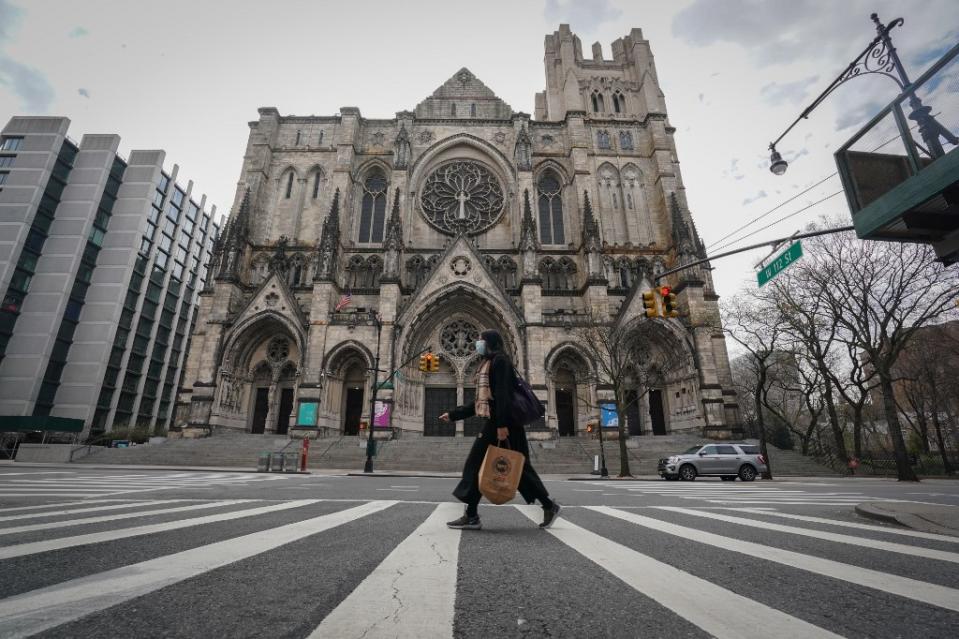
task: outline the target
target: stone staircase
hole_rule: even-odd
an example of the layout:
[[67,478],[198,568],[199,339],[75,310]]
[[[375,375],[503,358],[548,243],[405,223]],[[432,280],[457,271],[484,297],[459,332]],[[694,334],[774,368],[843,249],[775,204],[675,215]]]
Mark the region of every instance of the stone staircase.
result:
[[[299,444],[277,435],[253,435],[226,431],[203,439],[175,440],[123,449],[92,448],[90,454],[75,457],[76,463],[208,467],[255,468],[258,454],[263,451],[279,451],[289,444],[285,452],[299,452]],[[459,472],[473,442],[472,438],[416,438],[377,441],[376,471],[392,471]],[[588,474],[593,470],[594,458],[600,451],[598,439],[561,438],[547,441],[530,440],[530,460],[538,472],[545,474]],[[706,440],[693,434],[676,433],[664,436],[647,436],[631,439],[627,450],[632,475],[655,475],[658,460]],[[365,441],[353,436],[317,439],[311,442],[308,467],[312,469],[362,470],[366,457]],[[774,476],[836,476],[836,472],[796,452],[777,449],[769,446]],[[613,477],[620,472],[619,442],[606,440],[604,444],[607,468]]]

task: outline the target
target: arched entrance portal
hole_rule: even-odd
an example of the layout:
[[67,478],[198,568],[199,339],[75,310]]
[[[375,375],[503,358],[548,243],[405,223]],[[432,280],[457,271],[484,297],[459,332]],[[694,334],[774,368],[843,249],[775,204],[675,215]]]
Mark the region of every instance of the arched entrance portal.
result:
[[299,363],[302,359],[301,340],[290,329],[284,319],[266,313],[241,326],[227,339],[223,364],[219,374],[216,401],[212,412],[218,424],[255,433],[286,433],[291,422],[299,376]]
[[325,427],[346,435],[357,435],[360,431],[360,424],[369,408],[368,390],[370,386],[369,369],[373,367],[372,356],[363,344],[352,339],[338,344],[327,353],[324,368],[324,376],[323,395],[320,402],[322,422]]
[[410,430],[422,430],[423,435],[448,437],[458,435],[475,436],[482,427],[482,420],[474,418],[453,424],[446,424],[438,420],[439,415],[457,406],[473,402],[475,398],[475,378],[479,360],[474,344],[483,330],[496,328],[504,338],[506,352],[522,372],[522,363],[519,339],[515,329],[515,319],[509,319],[493,300],[471,285],[464,283],[445,290],[425,305],[400,338],[397,359],[406,359],[425,347],[430,347],[440,358],[439,372],[423,374],[414,366],[408,367],[396,385],[394,424]]

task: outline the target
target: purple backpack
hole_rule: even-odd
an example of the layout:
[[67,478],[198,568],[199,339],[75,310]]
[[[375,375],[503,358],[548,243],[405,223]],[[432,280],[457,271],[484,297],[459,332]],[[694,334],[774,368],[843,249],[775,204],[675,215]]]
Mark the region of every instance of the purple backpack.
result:
[[535,395],[528,383],[514,370],[515,383],[512,396],[511,409],[511,422],[517,426],[525,426],[539,419],[545,415],[545,407]]

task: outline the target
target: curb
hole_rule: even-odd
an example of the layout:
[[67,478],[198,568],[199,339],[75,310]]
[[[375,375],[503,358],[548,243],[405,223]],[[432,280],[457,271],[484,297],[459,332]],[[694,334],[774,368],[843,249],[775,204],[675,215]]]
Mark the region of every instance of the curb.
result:
[[959,531],[950,528],[946,528],[925,519],[917,515],[906,513],[894,513],[877,507],[872,503],[862,503],[855,506],[855,512],[861,516],[875,520],[899,525],[923,532],[959,537]]

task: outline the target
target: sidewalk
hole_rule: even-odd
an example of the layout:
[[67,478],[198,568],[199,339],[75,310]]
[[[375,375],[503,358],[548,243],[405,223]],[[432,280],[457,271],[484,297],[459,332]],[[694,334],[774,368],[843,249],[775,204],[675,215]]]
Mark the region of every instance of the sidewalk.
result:
[[878,520],[901,525],[923,532],[955,536],[959,538],[959,507],[949,505],[925,504],[906,502],[884,501],[862,503],[856,506],[855,511],[862,516]]

